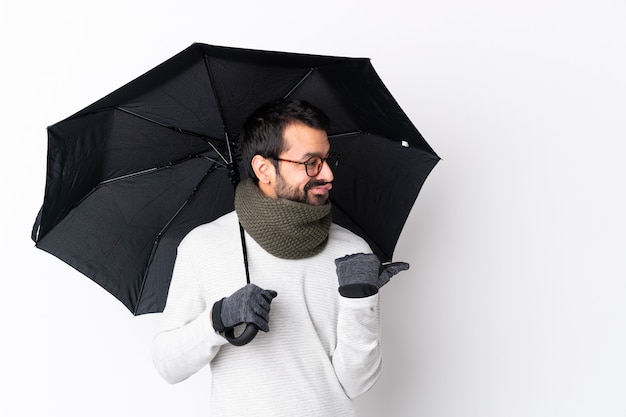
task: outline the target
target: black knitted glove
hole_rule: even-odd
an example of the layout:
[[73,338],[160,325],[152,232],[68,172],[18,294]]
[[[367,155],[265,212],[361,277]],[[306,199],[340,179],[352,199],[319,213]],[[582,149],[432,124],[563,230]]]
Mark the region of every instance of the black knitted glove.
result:
[[277,292],[272,290],[264,290],[253,284],[248,284],[235,292],[230,296],[222,299],[213,305],[212,316],[214,330],[223,333],[228,328],[232,328],[240,324],[247,323],[253,323],[261,330],[268,332],[269,328],[268,322],[269,318],[270,304],[277,295]]
[[404,262],[398,262],[382,265],[376,255],[359,253],[339,258],[335,260],[339,285],[339,291],[342,296],[350,298],[360,298],[373,295],[395,275],[401,271],[409,269],[409,264]]

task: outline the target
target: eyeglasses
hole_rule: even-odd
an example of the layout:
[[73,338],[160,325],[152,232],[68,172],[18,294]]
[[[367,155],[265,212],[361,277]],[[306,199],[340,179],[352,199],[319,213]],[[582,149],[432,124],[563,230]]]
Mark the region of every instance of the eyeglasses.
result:
[[335,153],[330,153],[327,157],[323,158],[318,156],[314,156],[310,158],[303,162],[296,161],[279,158],[268,157],[271,159],[278,161],[288,162],[293,163],[304,165],[306,172],[309,177],[316,177],[321,171],[325,161],[331,169],[335,168],[338,164],[339,160],[339,154]]

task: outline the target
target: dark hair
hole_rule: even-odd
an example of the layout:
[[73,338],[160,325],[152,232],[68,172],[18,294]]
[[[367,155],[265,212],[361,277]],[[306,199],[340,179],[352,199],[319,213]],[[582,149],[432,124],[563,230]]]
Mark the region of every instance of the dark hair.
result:
[[[311,128],[327,131],[330,123],[328,117],[322,111],[306,101],[286,99],[278,99],[264,104],[251,114],[244,123],[241,134],[241,149],[243,164],[249,177],[258,183],[258,179],[254,173],[251,164],[252,158],[257,154],[267,158],[278,158],[284,149],[283,133],[286,126],[296,122],[300,122]],[[277,161],[273,162],[277,165]]]

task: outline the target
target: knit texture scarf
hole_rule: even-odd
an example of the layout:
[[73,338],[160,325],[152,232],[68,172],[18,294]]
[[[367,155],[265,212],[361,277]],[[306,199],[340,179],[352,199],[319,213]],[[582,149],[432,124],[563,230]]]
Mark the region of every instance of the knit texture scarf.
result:
[[310,257],[320,252],[327,243],[331,219],[331,207],[330,203],[318,206],[288,200],[265,197],[251,179],[245,179],[238,184],[235,194],[235,210],[242,226],[255,241],[265,250],[274,256],[285,259],[300,259]]

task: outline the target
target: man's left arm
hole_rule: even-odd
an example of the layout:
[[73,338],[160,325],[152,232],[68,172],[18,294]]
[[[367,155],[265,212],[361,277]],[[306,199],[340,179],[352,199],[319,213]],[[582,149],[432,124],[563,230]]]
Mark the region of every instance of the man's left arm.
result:
[[409,264],[401,262],[382,265],[375,255],[359,253],[336,259],[340,298],[337,332],[337,344],[333,357],[333,364],[336,374],[348,397],[355,398],[369,390],[377,380],[382,368],[382,357],[380,343],[381,334],[378,290],[389,281],[391,277],[401,271],[409,268]]
[[364,298],[346,298],[340,296],[337,332],[337,345],[332,360],[335,372],[348,398],[356,398],[370,389],[375,383],[382,369],[382,356],[380,344],[380,329],[379,294]]

